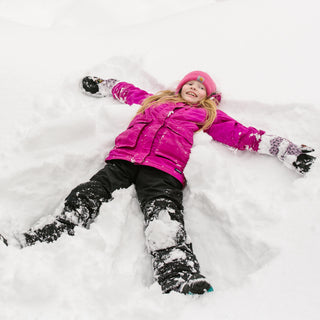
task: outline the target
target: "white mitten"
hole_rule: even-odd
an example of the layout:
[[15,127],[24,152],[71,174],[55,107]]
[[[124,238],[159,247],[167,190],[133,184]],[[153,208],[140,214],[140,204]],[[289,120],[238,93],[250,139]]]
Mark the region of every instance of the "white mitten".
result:
[[112,94],[112,88],[120,81],[113,79],[106,79],[106,80],[96,77],[90,76],[86,76],[81,80],[80,85],[81,90],[86,94],[91,96],[98,97],[104,97],[111,96]]
[[317,158],[307,153],[311,153],[315,150],[304,145],[298,146],[294,144],[288,140],[277,136],[264,134],[261,138],[259,145],[258,153],[271,155],[277,157],[281,161],[288,167],[295,170],[300,174],[304,174],[309,171],[311,166],[316,159]]

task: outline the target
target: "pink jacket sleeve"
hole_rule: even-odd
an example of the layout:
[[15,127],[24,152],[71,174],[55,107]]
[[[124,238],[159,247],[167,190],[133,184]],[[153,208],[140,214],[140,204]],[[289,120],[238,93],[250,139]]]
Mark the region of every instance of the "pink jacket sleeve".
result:
[[253,127],[246,127],[235,120],[220,110],[217,111],[217,116],[210,128],[205,131],[207,133],[215,140],[222,143],[241,150],[247,150],[245,149],[256,151],[258,150],[261,137],[265,132],[257,129]]
[[152,95],[145,91],[134,86],[134,85],[124,82],[120,82],[113,87],[112,92],[113,97],[121,102],[122,102],[129,105],[135,104],[139,104],[141,105],[144,99]]

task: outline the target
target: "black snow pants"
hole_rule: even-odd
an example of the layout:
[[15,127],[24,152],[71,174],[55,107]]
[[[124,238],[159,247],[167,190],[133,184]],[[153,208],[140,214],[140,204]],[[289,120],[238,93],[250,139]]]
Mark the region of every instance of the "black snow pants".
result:
[[65,233],[73,235],[75,226],[89,227],[91,222],[97,217],[101,204],[112,199],[112,192],[118,189],[127,188],[131,185],[135,185],[140,206],[144,215],[146,242],[148,250],[151,254],[155,278],[161,286],[164,293],[174,290],[179,291],[182,285],[192,278],[205,278],[199,274],[199,264],[193,252],[191,244],[185,230],[182,200],[182,184],[176,179],[167,173],[151,167],[138,165],[122,160],[113,160],[107,162],[104,168],[94,175],[88,182],[81,184],[71,191],[70,195],[66,198],[64,208],[60,215],[52,217],[52,221],[43,225],[39,224],[24,234],[26,246],[32,245],[38,241],[43,242],[52,242]]

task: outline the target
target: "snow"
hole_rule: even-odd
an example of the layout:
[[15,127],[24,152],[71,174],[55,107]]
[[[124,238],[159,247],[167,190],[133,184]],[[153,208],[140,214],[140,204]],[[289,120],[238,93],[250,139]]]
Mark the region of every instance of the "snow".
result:
[[[0,0],[0,62],[1,74],[0,97],[1,112],[0,141],[0,232],[10,240],[15,234],[26,230],[40,219],[60,211],[65,196],[78,184],[87,180],[103,166],[105,156],[113,145],[114,139],[134,116],[138,106],[129,107],[107,98],[97,99],[85,96],[78,90],[79,79],[88,74],[128,81],[152,92],[173,87],[189,70],[200,69],[212,74],[223,94],[222,110],[245,124],[279,135],[298,144],[303,143],[315,148],[318,156],[320,115],[318,82],[320,47],[317,34],[320,26],[318,1],[312,0],[197,0],[138,0],[101,1]],[[163,295],[157,283],[153,283],[151,262],[145,243],[143,220],[133,187],[115,192],[113,201],[103,205],[100,215],[89,230],[77,228],[75,237],[64,236],[55,243],[38,245],[24,249],[0,246],[0,319],[177,319],[212,318],[223,320],[318,319],[320,310],[319,288],[320,278],[319,163],[315,163],[312,171],[303,178],[285,167],[277,159],[247,151],[236,151],[213,141],[205,133],[198,133],[185,174],[189,181],[184,191],[185,223],[202,270],[214,287],[214,293],[198,297],[176,294]]]
[[179,222],[171,220],[170,216],[169,211],[165,210],[161,210],[159,213],[158,219],[152,220],[150,222],[146,228],[145,231],[146,238],[148,238],[147,245],[149,252],[163,249],[178,245],[177,241],[175,238],[178,233],[179,235],[180,226]]

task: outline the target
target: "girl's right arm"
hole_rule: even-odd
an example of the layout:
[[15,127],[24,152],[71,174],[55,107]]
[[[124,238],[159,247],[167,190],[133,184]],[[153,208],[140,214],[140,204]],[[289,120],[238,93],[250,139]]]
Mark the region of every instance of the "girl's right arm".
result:
[[128,105],[137,104],[141,105],[144,100],[148,97],[153,95],[129,83],[123,82],[118,82],[118,83],[114,85],[111,91],[114,98],[119,101]]

